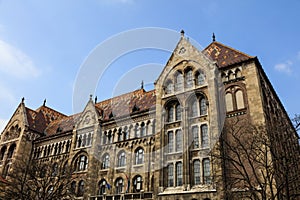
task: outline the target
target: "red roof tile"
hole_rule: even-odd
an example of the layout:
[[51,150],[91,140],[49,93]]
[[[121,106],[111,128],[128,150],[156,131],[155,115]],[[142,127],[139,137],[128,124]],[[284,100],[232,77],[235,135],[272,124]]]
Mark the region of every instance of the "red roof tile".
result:
[[68,132],[72,131],[74,126],[76,122],[79,118],[81,114],[82,113],[78,113],[67,117],[62,118],[62,119],[51,122],[47,127],[44,132],[46,133],[46,136],[53,135],[57,133]]
[[204,53],[209,56],[212,60],[217,62],[217,65],[221,68],[234,64],[254,58],[254,57],[248,55],[244,53],[225,45],[214,41],[203,50]]

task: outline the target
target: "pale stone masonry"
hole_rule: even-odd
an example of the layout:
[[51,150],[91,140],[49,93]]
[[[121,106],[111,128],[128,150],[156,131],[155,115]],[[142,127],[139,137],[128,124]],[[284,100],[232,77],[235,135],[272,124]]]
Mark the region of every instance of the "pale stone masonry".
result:
[[[182,34],[181,38],[161,73],[155,83],[154,90],[148,91],[141,89],[100,102],[94,102],[91,96],[82,112],[67,116],[45,105],[35,110],[26,107],[24,100],[19,104],[1,135],[0,152],[0,174],[7,179],[19,157],[49,163],[49,165],[58,164],[60,169],[67,165],[72,167],[75,178],[73,182],[75,199],[147,199],[176,200],[191,199],[211,200],[228,199],[226,191],[236,191],[238,187],[228,188],[226,178],[230,173],[221,157],[217,161],[211,156],[214,154],[221,155],[220,140],[224,125],[231,119],[243,118],[253,125],[265,125],[267,136],[274,139],[273,148],[279,153],[288,152],[298,163],[299,159],[299,149],[298,136],[291,124],[288,116],[260,64],[258,59],[215,41],[210,44],[203,50],[196,49]],[[297,177],[290,188],[281,192],[282,197],[288,193],[299,199],[299,177]],[[290,168],[290,177],[299,174],[299,164]],[[285,125],[282,136],[274,134],[274,128]],[[247,193],[247,188],[238,188],[241,191]],[[278,175],[278,184],[283,178]],[[276,170],[283,167],[278,164]],[[243,195],[237,199],[244,199]]]

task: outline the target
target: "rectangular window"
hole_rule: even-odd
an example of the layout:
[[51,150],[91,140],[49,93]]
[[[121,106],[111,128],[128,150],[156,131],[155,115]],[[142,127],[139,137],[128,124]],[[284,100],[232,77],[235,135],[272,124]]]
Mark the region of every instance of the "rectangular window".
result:
[[181,130],[177,130],[176,133],[176,146],[175,144],[176,148],[176,152],[178,152],[182,151],[182,131]]
[[199,148],[199,135],[198,128],[199,127],[195,126],[193,128],[192,126],[193,141],[193,145],[194,149]]
[[177,162],[176,169],[176,178],[177,176],[176,185],[178,186],[182,186],[182,178],[183,180],[182,171],[182,164],[180,161],[178,164]]
[[202,148],[208,147],[209,145],[208,133],[208,129],[207,125],[202,125],[201,128],[201,142]]
[[199,160],[195,160],[193,165],[194,171],[194,183],[195,185],[199,185],[200,183],[200,162]]
[[209,184],[211,183],[210,170],[210,161],[207,157],[206,159],[203,159],[203,177],[204,181],[203,179],[204,184]]
[[174,141],[173,137],[173,133],[174,132],[170,131],[168,133],[168,151],[169,153],[173,152],[173,144],[174,142],[173,139]]
[[169,164],[168,167],[168,187],[170,187],[174,186],[174,182],[173,169],[173,164]]

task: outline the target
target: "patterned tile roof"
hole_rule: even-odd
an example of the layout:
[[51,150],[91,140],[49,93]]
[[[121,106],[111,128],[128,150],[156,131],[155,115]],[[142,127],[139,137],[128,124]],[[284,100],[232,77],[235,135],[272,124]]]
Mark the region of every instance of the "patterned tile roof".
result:
[[209,56],[212,60],[216,61],[219,68],[223,68],[229,66],[233,64],[240,63],[240,62],[248,60],[255,57],[253,57],[248,55],[244,53],[230,47],[218,42],[214,41],[203,50],[204,53]]
[[143,89],[139,89],[132,92],[128,93],[109,99],[103,101],[96,104],[96,107],[103,118],[103,120],[108,120],[113,117],[117,118],[128,115],[128,116],[134,113],[135,112],[141,111],[150,110],[155,108],[156,97],[155,94],[155,90],[152,90],[147,92]]

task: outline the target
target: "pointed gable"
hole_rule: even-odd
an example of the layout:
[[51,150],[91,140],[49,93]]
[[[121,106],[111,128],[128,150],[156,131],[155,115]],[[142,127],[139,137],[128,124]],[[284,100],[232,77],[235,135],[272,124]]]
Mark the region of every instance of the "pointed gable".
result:
[[204,53],[213,60],[216,61],[217,64],[219,68],[222,68],[227,66],[245,61],[255,57],[253,57],[248,55],[244,53],[230,47],[218,42],[214,41],[203,50],[203,54]]

